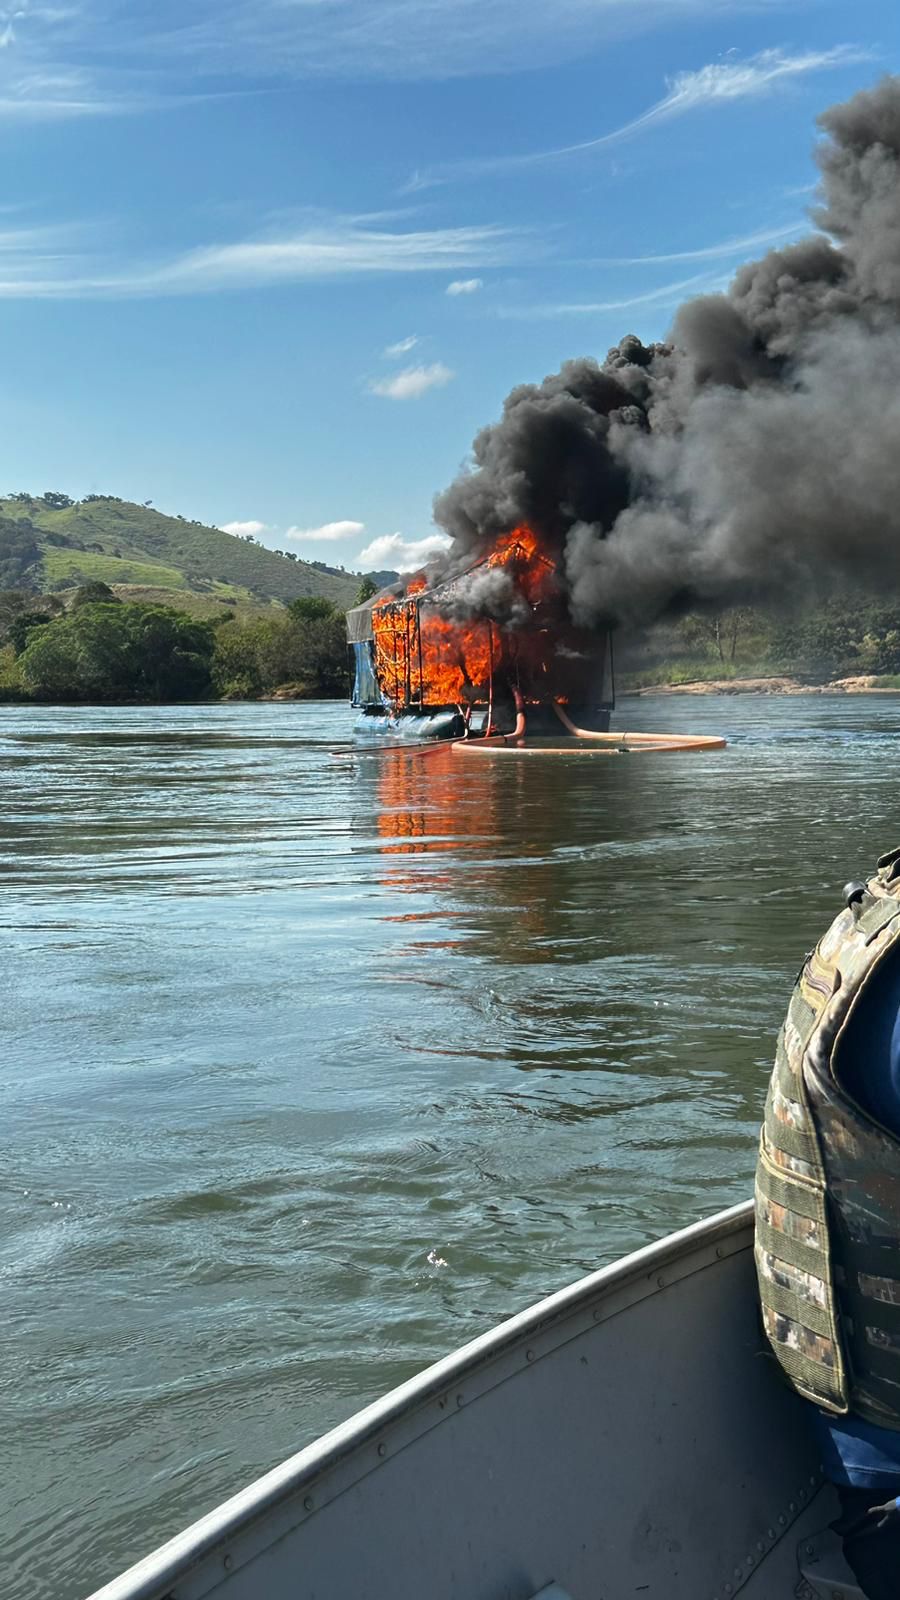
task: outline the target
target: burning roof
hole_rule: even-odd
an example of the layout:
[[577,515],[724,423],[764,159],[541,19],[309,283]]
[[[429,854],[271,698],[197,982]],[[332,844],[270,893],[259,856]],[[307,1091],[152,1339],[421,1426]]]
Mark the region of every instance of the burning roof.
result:
[[519,527],[497,539],[489,552],[462,571],[430,581],[420,573],[404,587],[394,585],[348,615],[348,635],[352,645],[371,641],[373,678],[380,700],[394,711],[455,706],[466,714],[477,705],[491,707],[502,699],[533,704],[566,703],[574,696],[581,702],[590,693],[601,699],[608,643],[606,634],[577,629],[569,618],[558,567],[531,528]]

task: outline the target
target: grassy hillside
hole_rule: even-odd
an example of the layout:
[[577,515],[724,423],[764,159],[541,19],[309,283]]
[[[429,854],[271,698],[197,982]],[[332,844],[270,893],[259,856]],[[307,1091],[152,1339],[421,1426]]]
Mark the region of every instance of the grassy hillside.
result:
[[243,622],[283,616],[283,611],[272,602],[255,601],[241,586],[214,585],[212,591],[201,593],[186,589],[176,590],[151,585],[115,583],[114,592],[121,601],[174,607],[199,620],[210,620],[222,616],[223,612],[234,612]]
[[186,587],[185,575],[176,568],[71,548],[52,547],[44,550],[43,561],[44,583],[50,589],[81,584],[87,581],[101,581],[110,585],[135,584],[171,589],[182,589]]
[[212,611],[227,603],[245,610],[286,603],[301,596],[323,596],[343,608],[353,605],[360,577],[283,555],[215,528],[111,497],[90,497],[79,503],[58,505],[41,497],[13,496],[0,499],[0,587],[25,587],[41,592],[67,589],[97,579],[117,588],[127,585],[134,599],[136,588],[165,593],[169,603],[185,607],[188,595],[207,597]]

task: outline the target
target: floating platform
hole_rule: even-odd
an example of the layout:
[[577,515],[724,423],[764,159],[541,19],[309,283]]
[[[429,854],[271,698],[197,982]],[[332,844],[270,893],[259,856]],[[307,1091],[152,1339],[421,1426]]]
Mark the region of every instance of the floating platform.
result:
[[493,736],[474,741],[464,739],[452,742],[455,753],[480,753],[489,756],[514,755],[579,755],[616,755],[657,752],[692,752],[726,748],[727,741],[722,737],[689,734],[597,731],[580,727],[562,704],[554,703],[551,711],[566,732],[562,743],[544,739],[530,741],[522,734]]
[[606,732],[574,735],[559,743],[501,736],[474,740],[464,739],[452,741],[453,754],[467,755],[478,754],[491,757],[505,756],[610,756],[640,753],[689,752],[724,749],[728,742],[720,736]]

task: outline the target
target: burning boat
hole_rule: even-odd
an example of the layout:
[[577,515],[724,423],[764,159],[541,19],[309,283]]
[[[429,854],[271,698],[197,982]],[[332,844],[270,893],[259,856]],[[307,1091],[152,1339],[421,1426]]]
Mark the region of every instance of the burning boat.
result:
[[569,727],[606,732],[614,702],[612,643],[609,630],[577,628],[569,617],[556,566],[531,530],[521,526],[497,542],[489,555],[451,577],[419,575],[404,585],[393,585],[346,615],[353,705],[358,708],[357,735],[415,740],[474,738],[552,734],[557,738]]

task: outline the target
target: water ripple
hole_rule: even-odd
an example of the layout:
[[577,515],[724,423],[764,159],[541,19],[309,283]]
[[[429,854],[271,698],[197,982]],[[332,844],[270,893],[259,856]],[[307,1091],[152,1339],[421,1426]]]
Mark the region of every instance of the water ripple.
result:
[[800,958],[837,907],[839,886],[895,841],[898,704],[887,698],[795,700],[671,699],[627,705],[628,725],[726,733],[732,746],[722,754],[589,763],[461,763],[450,754],[351,753],[349,712],[336,705],[0,711],[3,1064],[0,1093],[8,1153],[0,1195],[0,1265],[5,1311],[0,1382],[8,1466],[2,1491],[8,1600],[74,1600],[239,1485],[443,1351],[591,1267],[748,1193],[772,1039]]

